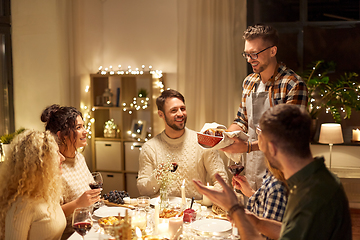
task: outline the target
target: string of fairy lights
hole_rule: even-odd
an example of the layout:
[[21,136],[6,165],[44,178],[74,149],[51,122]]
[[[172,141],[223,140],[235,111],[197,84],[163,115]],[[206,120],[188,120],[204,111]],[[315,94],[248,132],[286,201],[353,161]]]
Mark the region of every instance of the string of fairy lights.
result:
[[[316,105],[316,99],[312,97],[310,100],[310,111],[315,107],[317,108],[315,109],[320,109],[322,107],[318,105]],[[330,107],[326,107],[325,110],[326,114],[331,113],[331,109]],[[326,94],[329,92],[326,90],[325,89],[323,94],[322,92],[320,95],[322,97],[324,97],[324,93]],[[360,88],[360,85],[358,85],[355,89],[356,92],[359,92]],[[345,108],[341,107],[340,108],[340,112],[341,110],[344,114],[346,112]],[[360,94],[358,94],[357,97],[357,101],[360,101]],[[351,84],[354,86],[358,83],[354,82]],[[346,92],[347,90],[345,87],[342,91]],[[321,77],[321,74],[318,74],[319,77]],[[315,70],[315,67],[312,68]],[[315,105],[317,106],[314,106]]]
[[[126,70],[122,70],[120,65],[118,65],[118,70],[114,70],[112,66],[107,67],[109,68],[104,68],[100,66],[97,73],[103,75],[136,75],[151,74],[153,79],[156,79],[155,83],[155,87],[157,87],[161,93],[163,92],[165,87],[162,79],[163,73],[161,70],[153,70],[153,67],[150,65],[147,72],[145,69],[145,65],[142,65],[141,71],[139,68],[132,69],[129,65]],[[140,92],[137,97],[135,95],[130,103],[125,102],[121,103],[122,110],[130,115],[135,111],[143,110],[149,107],[148,101],[151,100],[147,97],[143,97]],[[94,106],[90,106],[83,103],[81,103],[81,108],[84,120],[84,126],[88,134],[87,136],[90,140],[92,137],[92,126],[95,122],[95,118],[91,114],[96,110]],[[130,130],[126,131],[130,136],[134,137],[139,133],[134,133]],[[89,84],[85,88],[85,92],[89,94],[90,88]],[[151,134],[149,133],[144,140],[147,141]],[[136,140],[141,141],[141,139],[139,138]]]

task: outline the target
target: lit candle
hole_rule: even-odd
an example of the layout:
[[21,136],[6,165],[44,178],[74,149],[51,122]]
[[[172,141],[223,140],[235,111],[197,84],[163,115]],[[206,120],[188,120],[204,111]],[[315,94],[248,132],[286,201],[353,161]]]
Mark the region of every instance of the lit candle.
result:
[[170,239],[178,239],[179,235],[182,233],[183,219],[182,217],[173,217],[169,219],[169,230]]
[[185,180],[184,178],[181,188],[182,203],[183,207],[186,203],[185,190]]
[[[203,195],[203,205],[207,206],[211,206],[212,204],[211,200],[210,200],[207,196]],[[214,186],[209,186],[209,184],[208,182],[206,187],[210,189],[214,189]]]
[[360,141],[360,130],[358,129],[355,130],[354,128],[352,131],[352,140],[355,141]]
[[154,219],[154,231],[156,232],[158,231],[159,219],[159,214],[160,208],[159,204],[159,200],[158,198],[155,204]]
[[136,235],[138,240],[142,240],[142,235],[141,231],[137,226],[136,229]]
[[167,234],[168,236],[169,226],[169,219],[161,219],[161,222],[158,224],[157,231],[158,229],[157,234],[161,236],[168,237]]

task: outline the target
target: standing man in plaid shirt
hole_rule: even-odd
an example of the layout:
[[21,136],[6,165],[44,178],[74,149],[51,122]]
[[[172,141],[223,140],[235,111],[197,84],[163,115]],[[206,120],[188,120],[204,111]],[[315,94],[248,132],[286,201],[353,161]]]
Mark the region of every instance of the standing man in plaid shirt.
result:
[[262,114],[271,107],[283,103],[296,105],[303,109],[306,108],[308,100],[308,91],[305,83],[295,72],[288,68],[282,63],[278,63],[276,58],[278,41],[278,34],[276,30],[270,26],[262,25],[257,25],[251,26],[244,32],[245,46],[243,56],[252,67],[253,73],[247,76],[243,83],[242,101],[233,124],[229,127],[229,131],[241,130],[247,133],[250,137],[248,141],[243,141],[234,137],[235,143],[221,150],[230,153],[247,153],[243,164],[245,168],[245,175],[252,189],[257,189],[261,186],[266,167],[263,153],[259,151],[258,142],[258,137],[256,133],[256,127]]

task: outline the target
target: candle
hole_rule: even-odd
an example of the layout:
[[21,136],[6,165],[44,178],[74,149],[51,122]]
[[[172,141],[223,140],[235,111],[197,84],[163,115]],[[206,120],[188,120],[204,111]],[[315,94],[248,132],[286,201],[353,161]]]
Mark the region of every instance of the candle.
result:
[[[203,205],[207,206],[211,206],[212,204],[211,200],[210,200],[207,196],[203,195]],[[214,189],[214,186],[209,186],[209,184],[208,182],[206,187],[210,189]]]
[[178,239],[179,235],[182,233],[183,219],[182,217],[173,217],[169,219],[169,231],[170,239]]
[[155,204],[154,219],[154,231],[156,232],[158,231],[159,219],[159,214],[160,208],[158,199]]
[[182,203],[183,207],[186,203],[185,190],[185,180],[184,178],[181,188]]
[[157,230],[157,234],[161,236],[168,237],[167,234],[168,236],[169,226],[169,219],[161,219],[161,221],[158,225]]
[[132,217],[131,224],[133,228],[137,228],[144,229],[146,228],[147,221],[146,220],[146,212],[142,213],[135,213]]
[[142,240],[142,235],[141,231],[137,226],[136,229],[136,235],[138,240]]
[[352,140],[355,141],[360,141],[360,130],[358,129],[355,130],[354,128],[352,131]]

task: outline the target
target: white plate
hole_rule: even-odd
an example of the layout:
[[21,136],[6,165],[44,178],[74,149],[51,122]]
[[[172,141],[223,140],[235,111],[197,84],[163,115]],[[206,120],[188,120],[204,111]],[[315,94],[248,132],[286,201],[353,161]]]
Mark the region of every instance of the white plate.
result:
[[120,216],[125,216],[126,211],[127,209],[130,216],[132,212],[130,209],[121,207],[108,207],[104,206],[94,211],[93,215],[100,218],[105,217],[114,216],[118,216],[119,212],[120,214]]
[[232,229],[231,223],[229,221],[217,219],[205,219],[201,220],[198,220],[192,223],[191,224],[191,228],[198,231],[203,232],[216,233],[220,233],[228,231]]
[[[169,197],[169,203],[172,205],[181,204],[182,202],[182,198],[178,197]],[[151,205],[155,205],[157,201],[158,201],[160,205],[160,198],[158,197],[156,198],[154,198],[150,199],[150,203]]]

